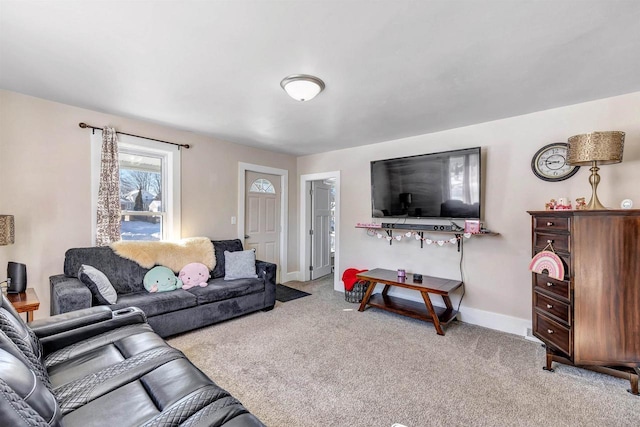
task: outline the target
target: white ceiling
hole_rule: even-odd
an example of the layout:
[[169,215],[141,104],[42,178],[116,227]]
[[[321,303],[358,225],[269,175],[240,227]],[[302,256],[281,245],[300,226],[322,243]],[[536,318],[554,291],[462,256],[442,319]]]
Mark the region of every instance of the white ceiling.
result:
[[[298,0],[170,1],[0,1],[0,88],[103,112],[150,121],[242,144],[298,155],[314,153],[390,140],[463,126],[640,90],[640,1],[495,0],[343,1]],[[302,103],[289,98],[278,84],[285,76],[298,73],[311,74],[323,79],[327,88],[316,99]]]

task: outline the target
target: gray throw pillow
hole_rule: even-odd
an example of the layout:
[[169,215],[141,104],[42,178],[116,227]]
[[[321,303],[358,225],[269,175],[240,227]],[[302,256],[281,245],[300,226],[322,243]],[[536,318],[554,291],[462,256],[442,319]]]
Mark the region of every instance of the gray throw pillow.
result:
[[257,278],[255,261],[256,263],[255,249],[231,252],[227,251],[224,252],[225,260],[225,273],[224,280],[231,280],[245,278]]
[[104,273],[91,266],[82,264],[78,272],[78,278],[87,286],[98,303],[102,305],[108,305],[115,304],[117,300],[117,294],[114,288]]

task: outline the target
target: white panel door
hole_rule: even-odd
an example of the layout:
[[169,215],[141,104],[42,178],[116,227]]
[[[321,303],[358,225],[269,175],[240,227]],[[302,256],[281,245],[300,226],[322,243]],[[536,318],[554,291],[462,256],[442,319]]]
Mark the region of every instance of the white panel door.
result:
[[[279,266],[280,216],[280,176],[247,171],[245,179],[246,184],[245,193],[245,236],[244,245],[245,249],[255,248],[257,259],[273,263]],[[280,268],[278,268],[276,279],[280,283]]]
[[311,237],[311,264],[312,268],[311,273],[311,279],[313,280],[331,273],[331,249],[330,245],[331,195],[331,185],[326,184],[322,181],[313,181],[311,187],[312,224]]

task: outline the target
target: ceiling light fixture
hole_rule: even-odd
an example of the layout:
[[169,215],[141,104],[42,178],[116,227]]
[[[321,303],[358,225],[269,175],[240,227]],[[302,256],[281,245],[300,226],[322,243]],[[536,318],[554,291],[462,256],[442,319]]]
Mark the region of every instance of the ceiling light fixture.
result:
[[296,75],[291,75],[283,79],[280,84],[282,88],[286,91],[289,96],[299,101],[307,101],[312,99],[320,93],[325,87],[324,81],[314,76],[302,74],[298,74]]

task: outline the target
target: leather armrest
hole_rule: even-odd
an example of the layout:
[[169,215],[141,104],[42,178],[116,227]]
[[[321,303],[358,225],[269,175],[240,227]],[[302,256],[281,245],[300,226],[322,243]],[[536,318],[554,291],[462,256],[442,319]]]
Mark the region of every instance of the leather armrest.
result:
[[[101,315],[96,313],[95,322],[82,324],[79,320],[69,322],[76,322],[76,328],[68,329],[59,328],[57,333],[39,336],[45,355],[57,350],[123,326],[137,324],[146,324],[146,316],[141,309],[134,307],[130,307],[117,310],[112,312],[106,305],[102,307],[108,311],[108,318],[97,320]],[[54,326],[47,329],[39,329],[41,333],[45,331],[49,332],[54,331]]]
[[113,317],[111,309],[107,306],[97,306],[89,308],[70,312],[62,314],[55,315],[48,318],[35,320],[29,323],[30,327],[37,336],[41,338],[53,335],[102,321],[110,320]]

